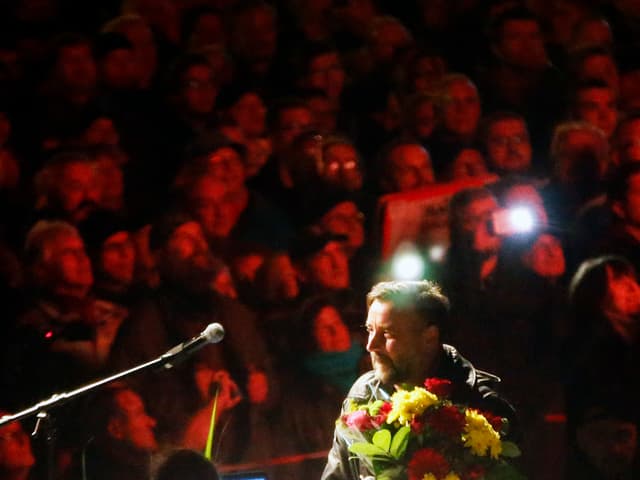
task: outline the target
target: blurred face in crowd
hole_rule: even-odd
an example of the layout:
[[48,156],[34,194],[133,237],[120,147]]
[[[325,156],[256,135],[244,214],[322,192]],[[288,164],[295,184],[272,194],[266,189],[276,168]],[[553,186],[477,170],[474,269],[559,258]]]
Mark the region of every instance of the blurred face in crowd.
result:
[[403,382],[422,382],[428,371],[428,363],[432,355],[432,351],[439,338],[436,327],[432,326],[427,327],[423,318],[414,310],[395,308],[392,302],[383,302],[376,299],[369,307],[366,323],[368,338],[366,347],[370,355],[376,378],[384,384],[391,384]]
[[201,225],[206,237],[210,239],[217,239],[227,237],[235,225],[239,215],[239,213],[233,197],[234,193],[221,181],[211,176],[205,176],[197,181],[192,189],[190,198],[192,214]]
[[63,165],[59,172],[59,176],[55,184],[53,193],[54,201],[66,215],[67,219],[74,223],[84,220],[95,210],[96,205],[100,198],[100,192],[95,177],[94,167],[89,162],[70,162]]
[[528,132],[524,121],[516,118],[508,118],[496,121],[489,127],[487,135],[487,161],[493,170],[499,173],[520,173],[527,172],[531,167],[532,150]]
[[189,39],[189,44],[192,50],[208,45],[217,44],[223,44],[226,42],[225,35],[225,30],[220,16],[209,12],[201,15],[197,20]]
[[547,66],[549,62],[545,48],[543,36],[537,21],[528,19],[513,19],[507,21],[503,24],[499,39],[495,47],[498,56],[508,65],[528,70],[538,70],[543,69]]
[[213,78],[213,71],[208,65],[200,64],[190,66],[184,73],[182,80],[182,93],[184,105],[188,113],[195,114],[210,114],[213,110],[218,90]]
[[537,237],[535,242],[526,253],[523,260],[525,265],[539,276],[548,279],[555,279],[563,275],[565,271],[565,258],[561,243],[558,238],[549,234],[543,234]]
[[126,48],[122,48],[111,51],[101,60],[99,65],[101,82],[108,87],[116,89],[132,89],[137,87],[139,75],[135,59],[135,53],[131,50]]
[[308,87],[315,88],[322,90],[330,101],[334,103],[339,101],[344,85],[345,77],[345,73],[339,56],[337,52],[326,52],[311,59],[308,68],[306,83]]
[[306,261],[305,269],[307,276],[307,282],[323,289],[338,290],[350,287],[350,274],[348,258],[340,243],[335,241],[330,241],[325,245],[323,249],[310,256]]
[[338,111],[336,106],[325,96],[318,95],[311,98],[307,101],[308,104],[313,113],[313,116],[316,120],[316,127],[318,131],[324,134],[330,134],[335,132],[337,127],[337,115]]
[[420,144],[401,144],[392,149],[387,160],[387,167],[385,176],[382,180],[382,184],[386,191],[391,192],[405,192],[426,186],[435,182],[435,178],[429,154]]
[[102,116],[95,119],[89,126],[85,132],[84,138],[87,144],[92,145],[106,145],[117,146],[120,140],[119,135],[111,118],[104,116]]
[[86,252],[82,238],[78,235],[70,232],[61,232],[46,243],[40,266],[41,274],[46,285],[54,294],[75,296],[81,298],[87,294],[93,283],[93,277],[91,264]]
[[225,184],[230,192],[239,192],[244,186],[245,178],[245,168],[242,159],[237,151],[231,147],[222,147],[208,155],[208,173],[214,178]]
[[243,58],[251,63],[258,63],[269,62],[275,54],[277,46],[277,30],[276,19],[272,11],[268,8],[259,6],[249,9],[241,13],[237,20],[235,27],[235,33],[234,44]]
[[64,86],[74,91],[80,91],[85,92],[90,91],[95,87],[97,74],[96,67],[89,44],[78,44],[63,47],[59,50],[57,65],[57,76]]
[[254,92],[247,92],[230,108],[230,115],[233,120],[248,137],[256,137],[264,134],[265,128],[266,108],[260,96]]
[[[618,274],[613,271],[611,267],[607,266],[607,295],[605,301],[605,309],[619,316],[634,316],[640,313],[640,287],[634,274]],[[635,319],[627,319],[626,321],[637,325],[637,320]],[[618,320],[623,324],[626,320]],[[624,328],[624,324],[619,326]]]
[[451,164],[451,173],[450,175],[452,180],[459,180],[486,175],[488,174],[488,170],[486,166],[485,161],[482,155],[477,149],[465,148],[460,151]]
[[174,230],[162,251],[158,261],[163,274],[163,279],[180,286],[191,292],[205,292],[214,290],[219,265],[215,261],[199,223],[192,221],[181,225]]
[[396,20],[387,19],[375,27],[375,29],[371,37],[371,44],[370,49],[377,64],[390,64],[394,59],[397,51],[411,45],[411,36],[407,29],[400,22]]
[[143,21],[128,23],[121,32],[129,41],[133,46],[134,61],[138,75],[138,86],[144,88],[148,87],[156,72],[158,61],[158,56],[156,44],[150,27]]
[[[0,428],[0,472],[14,472],[29,470],[35,463],[35,459],[33,454],[29,437],[19,422],[12,422]],[[0,416],[4,415],[7,412],[0,412]]]
[[138,451],[152,452],[157,450],[158,446],[154,431],[156,421],[147,412],[144,404],[140,396],[131,390],[124,390],[117,393],[115,399],[118,411],[112,418],[109,423],[108,429],[112,437],[128,445]]
[[619,88],[619,75],[618,68],[612,56],[605,54],[594,54],[586,57],[579,66],[577,75],[579,80],[597,79],[605,82],[612,90],[617,92]]
[[363,181],[363,176],[360,167],[360,163],[357,152],[352,145],[344,143],[336,143],[325,148],[323,160],[324,162],[323,176],[326,182],[333,187],[348,191],[357,191],[362,187]]
[[303,133],[308,131],[313,128],[314,120],[312,112],[309,108],[300,106],[290,108],[286,108],[279,112],[277,124],[273,137],[274,151],[278,152],[282,152],[291,146],[293,140]]
[[576,129],[567,132],[563,143],[559,149],[556,168],[556,174],[559,181],[566,184],[575,183],[586,179],[592,181],[597,181],[602,178],[607,167],[606,149],[607,147],[606,140],[604,140],[596,133],[586,129]]
[[613,154],[618,164],[640,161],[640,119],[635,119],[627,122],[619,129],[613,143]]
[[620,420],[613,418],[603,418],[590,421],[579,428],[576,435],[579,448],[586,456],[589,462],[598,469],[603,478],[623,478],[629,474],[637,454],[637,427],[633,422]]
[[133,282],[135,263],[135,249],[131,238],[128,232],[124,231],[119,231],[107,238],[103,243],[100,253],[100,269],[107,279],[121,285],[129,285]]
[[360,248],[364,243],[365,238],[364,221],[364,216],[355,203],[351,201],[345,201],[336,205],[323,216],[320,221],[320,225],[324,230],[333,234],[342,235],[348,237],[344,245],[347,252],[352,254]]
[[300,290],[298,274],[288,254],[282,253],[277,254],[270,258],[263,264],[261,275],[264,281],[264,289],[266,298],[273,301],[294,299],[299,295]]
[[313,333],[319,351],[324,352],[343,352],[349,350],[351,346],[351,339],[349,331],[341,316],[340,312],[334,307],[327,305],[320,309],[313,321]]
[[460,225],[464,233],[471,239],[472,249],[479,254],[484,255],[492,255],[497,253],[501,244],[500,238],[489,229],[489,224],[492,214],[500,207],[493,195],[472,200],[464,209],[462,213],[462,224]]
[[446,69],[445,63],[442,57],[438,56],[424,56],[417,59],[414,66],[412,82],[413,91],[419,92],[428,90],[435,86],[445,73]]
[[412,112],[412,118],[409,119],[410,123],[410,128],[417,138],[422,139],[426,139],[430,137],[436,125],[436,121],[435,106],[433,102],[429,100],[422,100],[415,108]]
[[476,87],[468,80],[460,79],[449,84],[443,101],[442,114],[442,124],[447,131],[461,137],[466,138],[474,135],[477,128],[481,113],[480,99]]
[[640,228],[640,173],[629,176],[626,193],[624,202],[615,202],[613,205],[614,212],[629,226],[634,228]]
[[585,19],[577,28],[572,41],[574,48],[578,48],[588,46],[602,46],[610,49],[613,44],[613,35],[609,23],[603,18],[592,18],[590,19]]
[[576,115],[579,120],[583,120],[601,129],[605,134],[607,138],[610,138],[614,131],[617,123],[618,113],[616,103],[615,93],[609,88],[594,87],[596,88],[581,89],[577,96],[576,107]]

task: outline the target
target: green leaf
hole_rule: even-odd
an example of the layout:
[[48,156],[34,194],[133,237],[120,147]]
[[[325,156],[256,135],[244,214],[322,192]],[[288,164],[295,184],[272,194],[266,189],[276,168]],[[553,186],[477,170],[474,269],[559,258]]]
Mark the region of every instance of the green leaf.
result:
[[376,480],[397,480],[400,478],[406,478],[406,474],[403,466],[397,466],[389,468],[383,470],[376,475]]
[[521,451],[515,443],[507,441],[502,441],[502,451],[501,456],[508,458],[513,458],[521,456]]
[[349,446],[349,451],[357,455],[368,457],[389,457],[388,451],[381,448],[375,445],[365,442],[359,442],[353,444]]
[[411,429],[409,426],[402,426],[395,434],[391,442],[390,451],[391,455],[397,459],[399,459],[405,454],[408,444],[409,440],[409,436]]
[[512,466],[506,463],[501,463],[490,469],[485,475],[485,480],[527,480],[527,478],[519,472]]
[[376,431],[372,438],[372,443],[377,446],[384,450],[385,452],[389,452],[390,447],[391,443],[391,432],[385,429]]

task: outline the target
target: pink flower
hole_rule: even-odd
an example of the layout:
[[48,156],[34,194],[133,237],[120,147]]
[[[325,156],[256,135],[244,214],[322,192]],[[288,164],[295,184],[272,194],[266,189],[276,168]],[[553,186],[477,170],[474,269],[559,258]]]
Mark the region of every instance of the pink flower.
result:
[[373,422],[373,420],[366,410],[357,410],[343,416],[342,421],[349,427],[355,429],[361,432],[377,427]]

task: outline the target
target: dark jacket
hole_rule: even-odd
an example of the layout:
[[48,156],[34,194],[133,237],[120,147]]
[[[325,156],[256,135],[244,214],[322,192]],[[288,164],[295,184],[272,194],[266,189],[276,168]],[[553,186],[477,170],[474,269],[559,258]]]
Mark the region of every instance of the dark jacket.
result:
[[[518,436],[518,428],[514,409],[507,401],[500,397],[494,389],[495,385],[500,382],[499,378],[488,373],[475,369],[472,364],[460,355],[454,347],[444,344],[442,348],[442,352],[435,372],[430,376],[450,380],[453,384],[453,391],[450,399],[455,403],[465,404],[507,418],[511,424],[510,437],[514,438]],[[374,475],[355,459],[349,460],[348,446],[345,440],[335,431],[333,443],[321,480],[354,480]],[[352,399],[359,403],[365,403],[377,400],[388,400],[392,392],[391,388],[383,385],[376,379],[373,371],[369,371],[361,376],[353,385],[344,402],[341,414],[346,414]]]

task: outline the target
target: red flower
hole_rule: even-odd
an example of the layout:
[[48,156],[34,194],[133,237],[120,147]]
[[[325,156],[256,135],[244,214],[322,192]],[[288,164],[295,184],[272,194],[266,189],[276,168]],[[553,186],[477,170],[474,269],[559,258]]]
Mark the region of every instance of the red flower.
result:
[[413,433],[418,434],[422,433],[426,424],[425,418],[423,416],[419,417],[415,417],[411,420],[410,424],[411,430]]
[[384,424],[390,411],[392,410],[392,406],[391,402],[385,402],[379,409],[377,414],[372,419],[375,424],[380,425]]
[[465,471],[461,476],[461,480],[478,480],[483,478],[485,474],[485,470],[482,466],[478,465],[474,465]]
[[489,412],[481,412],[482,414],[493,428],[495,430],[498,432],[501,432],[503,428],[503,418],[499,416],[493,414]]
[[356,411],[346,414],[342,417],[343,422],[349,427],[353,428],[361,432],[374,428],[375,426],[372,420],[367,411],[363,410],[356,410]]
[[449,396],[452,392],[453,386],[451,381],[445,379],[433,378],[427,378],[424,383],[425,388],[432,393],[441,398],[445,398]]
[[449,473],[450,467],[445,457],[435,450],[430,448],[424,448],[417,451],[416,452],[408,464],[408,474],[409,480],[422,480],[426,473],[432,473],[436,478],[443,478]]
[[444,406],[436,410],[428,417],[427,422],[431,428],[443,434],[453,437],[457,437],[463,432],[465,425],[465,417],[456,406],[448,405],[450,406]]

